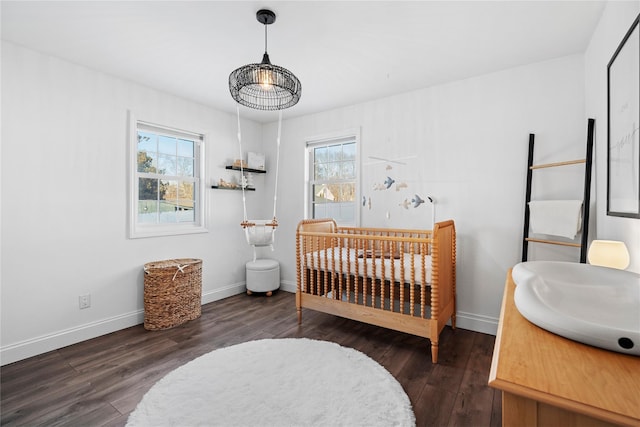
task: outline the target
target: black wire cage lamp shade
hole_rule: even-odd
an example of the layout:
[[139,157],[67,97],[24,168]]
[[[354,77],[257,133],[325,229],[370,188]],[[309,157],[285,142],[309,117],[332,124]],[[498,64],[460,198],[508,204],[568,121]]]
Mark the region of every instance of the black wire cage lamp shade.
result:
[[297,104],[301,96],[301,84],[298,78],[290,71],[282,67],[271,64],[267,50],[267,26],[275,22],[276,14],[270,10],[259,10],[256,14],[256,19],[265,26],[265,52],[261,63],[245,65],[233,71],[229,76],[229,90],[234,100],[240,104],[254,109],[275,111],[285,109]]

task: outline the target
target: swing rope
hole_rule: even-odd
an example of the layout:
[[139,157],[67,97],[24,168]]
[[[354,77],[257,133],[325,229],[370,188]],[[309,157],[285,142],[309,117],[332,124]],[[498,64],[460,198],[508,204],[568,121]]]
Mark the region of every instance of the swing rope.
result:
[[279,110],[278,126],[277,143],[276,165],[275,180],[274,192],[273,207],[273,223],[277,226],[277,218],[276,214],[277,200],[278,180],[279,170],[280,148],[281,142],[281,134],[282,114],[282,110]]
[[244,175],[243,158],[241,129],[240,122],[240,118],[239,105],[236,105],[237,109],[237,135],[239,150],[240,158],[241,183],[243,206],[243,223],[242,221],[243,228],[248,222],[246,205],[245,186],[241,179],[244,179]]
[[[281,136],[282,110],[279,110],[277,144],[276,162],[275,183],[273,202],[273,218],[271,222],[264,225],[270,226],[274,228],[278,226],[276,214],[277,210],[277,191],[278,187],[279,165],[280,154]],[[240,157],[240,170],[242,177],[241,179],[244,179],[244,168],[242,158],[243,158],[242,141],[239,105],[236,105],[237,115],[237,129],[238,127],[237,135]],[[241,225],[243,228],[251,226],[255,226],[255,223],[249,222],[247,214],[245,187],[245,182],[241,182],[243,209],[243,221]]]

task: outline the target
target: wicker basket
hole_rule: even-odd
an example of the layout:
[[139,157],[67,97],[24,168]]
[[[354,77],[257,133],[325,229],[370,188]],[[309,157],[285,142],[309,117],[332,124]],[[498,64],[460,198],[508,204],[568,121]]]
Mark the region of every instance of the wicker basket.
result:
[[201,296],[202,260],[196,259],[175,259],[146,263],[144,267],[144,329],[153,330],[167,329],[197,318],[201,315]]

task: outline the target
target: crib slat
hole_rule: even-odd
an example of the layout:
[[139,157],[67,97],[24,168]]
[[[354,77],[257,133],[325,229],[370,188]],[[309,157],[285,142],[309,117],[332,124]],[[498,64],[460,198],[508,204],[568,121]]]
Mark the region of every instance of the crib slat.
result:
[[328,270],[329,259],[328,258],[328,249],[327,240],[326,236],[323,240],[323,244],[324,248],[323,247],[324,257],[324,271],[322,285],[322,295],[326,296],[328,292],[329,282],[329,278],[331,274],[330,270]]
[[[351,282],[352,275],[351,274],[351,256],[347,256],[347,267],[346,269],[347,275],[346,292],[347,302],[350,302]],[[353,246],[353,241],[350,237],[346,239],[348,251],[351,251]]]
[[402,313],[404,312],[404,289],[405,275],[404,260],[405,256],[404,247],[402,247],[400,261],[400,275],[401,279],[399,289],[399,312]]
[[440,254],[439,251],[439,246],[435,240],[432,245],[432,263],[434,267],[431,272],[431,314],[430,318],[435,321],[437,321],[439,316],[439,289],[438,285],[439,275],[438,266]]
[[[394,300],[395,278],[395,262],[391,262],[391,274],[390,289],[389,302],[390,300],[389,307],[389,311],[393,311]],[[398,245],[398,252],[401,253],[401,249],[402,250],[400,245]],[[397,244],[396,242],[392,242],[392,247],[393,247]]]
[[343,242],[342,238],[337,240],[338,246],[339,259],[338,282],[338,290],[336,296],[334,292],[334,299],[342,299],[343,281],[343,261],[344,257],[343,248]]
[[410,247],[410,290],[409,288],[410,296],[410,301],[409,313],[412,317],[414,313],[415,289],[415,256],[414,258],[415,250],[415,246],[412,244]]
[[422,242],[421,247],[421,255],[420,259],[421,263],[421,285],[420,308],[420,317],[425,319],[426,289],[427,285],[426,272],[426,264],[427,244]]
[[369,264],[366,251],[370,248],[373,242],[368,241],[364,241],[364,245],[363,258],[362,256],[364,266],[363,273],[364,271],[363,278],[363,286],[362,305],[367,305],[367,284]]
[[318,293],[316,288],[317,284],[317,276],[319,273],[316,267],[316,264],[319,263],[319,237],[311,238],[312,242],[312,250],[313,250],[311,258],[311,288],[310,290],[313,295]]

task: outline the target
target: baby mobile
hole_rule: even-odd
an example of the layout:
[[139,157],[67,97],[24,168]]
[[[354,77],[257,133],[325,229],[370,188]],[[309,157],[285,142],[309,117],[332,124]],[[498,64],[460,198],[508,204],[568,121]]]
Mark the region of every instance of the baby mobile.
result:
[[[406,189],[408,190],[409,186],[405,181],[397,181],[391,176],[393,168],[392,164],[406,165],[407,163],[400,161],[415,158],[416,156],[405,157],[403,158],[390,159],[379,157],[369,156],[369,159],[376,161],[368,164],[371,165],[377,163],[386,163],[385,169],[380,179],[372,185],[371,189],[375,192],[383,192],[388,191],[394,188],[396,192],[400,192]],[[431,202],[432,210],[434,210],[435,200],[430,196],[421,197],[419,194],[415,193],[411,196],[405,197],[397,205],[406,210],[418,208],[427,201]],[[362,206],[372,210],[372,197],[364,195],[362,199]],[[386,217],[389,218],[389,212]]]

